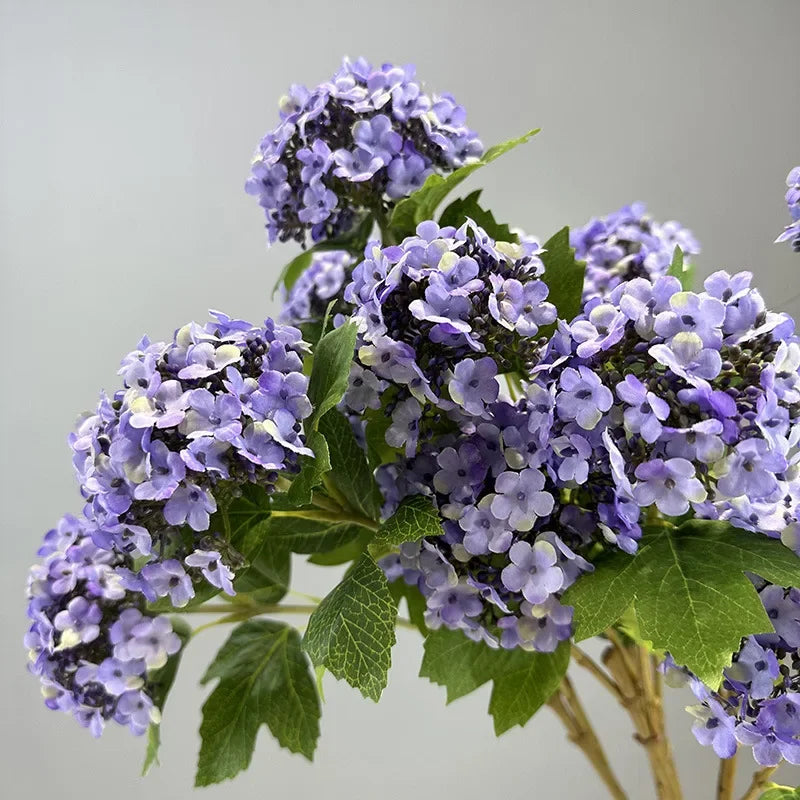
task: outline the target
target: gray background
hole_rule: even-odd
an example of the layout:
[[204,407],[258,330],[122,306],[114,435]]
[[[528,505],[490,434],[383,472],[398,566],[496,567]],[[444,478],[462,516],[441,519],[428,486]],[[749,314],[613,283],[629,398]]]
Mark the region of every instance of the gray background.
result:
[[[705,246],[700,269],[752,267],[770,304],[797,313],[800,258],[771,242],[788,219],[782,200],[784,175],[800,160],[797,49],[799,2],[457,2],[282,2],[22,1],[0,3],[0,252],[3,326],[2,459],[3,524],[0,754],[3,795],[78,797],[111,792],[116,799],[188,797],[198,740],[201,670],[221,642],[222,630],[204,633],[192,644],[164,716],[162,766],[145,781],[137,778],[143,743],[112,729],[97,743],[69,719],[43,709],[35,680],[24,673],[24,576],[42,534],[64,512],[80,509],[64,439],[79,411],[94,404],[99,387],[115,388],[117,360],[146,332],[159,339],[212,306],[255,320],[274,310],[269,293],[278,268],[296,252],[290,245],[266,251],[259,208],[242,190],[252,149],[276,118],[276,101],[292,81],[312,85],[333,73],[342,54],[414,63],[427,86],[455,93],[487,145],[542,125],[542,135],[478,175],[496,215],[542,236],[641,198],[658,218],[677,218],[690,225]],[[570,749],[550,712],[495,741],[485,709],[489,693],[483,690],[445,710],[443,691],[416,676],[422,649],[417,637],[401,630],[388,689],[379,707],[328,679],[322,738],[314,767],[283,752],[263,733],[250,772],[204,794],[214,798],[266,796],[357,798],[605,797],[579,753]],[[630,726],[609,700],[579,674],[578,682],[632,798],[652,798],[644,757],[630,738]],[[694,744],[680,692],[669,694],[670,726],[689,798],[710,798],[716,766],[712,753]],[[323,594],[335,576],[298,564],[296,588]]]

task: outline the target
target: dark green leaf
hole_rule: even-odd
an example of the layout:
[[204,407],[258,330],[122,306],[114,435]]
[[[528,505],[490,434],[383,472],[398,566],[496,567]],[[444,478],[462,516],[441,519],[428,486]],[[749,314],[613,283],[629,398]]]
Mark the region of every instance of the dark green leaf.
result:
[[413,232],[420,222],[434,218],[435,211],[446,196],[476,170],[490,163],[518,145],[527,141],[538,132],[537,128],[520,137],[489,148],[481,159],[461,167],[444,176],[436,174],[430,175],[420,189],[398,203],[392,214],[389,225],[396,237],[401,238]]
[[316,250],[313,248],[303,251],[289,262],[282,270],[276,283],[273,290],[273,296],[280,286],[284,285],[288,291],[294,284],[302,274],[310,265]]
[[395,642],[395,629],[396,608],[383,571],[370,557],[365,555],[350,570],[339,585],[331,591],[310,617],[303,643],[314,664],[325,666],[337,679],[344,679],[365,696],[377,701],[387,682],[387,676],[391,661],[391,649]]
[[406,498],[401,502],[394,514],[381,525],[375,536],[374,545],[376,552],[388,547],[398,546],[403,543],[417,541],[425,537],[437,537],[443,533],[440,517],[430,498],[420,495],[415,495]]
[[396,460],[402,451],[398,448],[393,448],[386,443],[385,435],[392,422],[391,415],[386,413],[383,409],[367,409],[364,415],[367,421],[365,435],[368,461],[371,467],[375,469],[382,464],[390,463]]
[[315,429],[323,415],[338,404],[347,388],[350,368],[353,361],[357,331],[356,323],[349,321],[324,335],[317,346],[314,355],[314,365],[309,379],[308,396],[314,409],[305,427]]
[[296,517],[273,517],[266,533],[273,542],[283,545],[292,552],[302,554],[328,553],[338,550],[365,535],[371,537],[372,533],[370,530],[349,522],[334,522]]
[[349,508],[370,519],[377,519],[380,513],[381,499],[379,490],[373,476],[373,471],[367,462],[366,455],[356,440],[350,424],[346,418],[335,409],[332,409],[319,420],[319,431],[326,439],[330,453],[331,471],[329,477],[330,484],[342,497]]
[[440,227],[451,226],[458,228],[469,218],[478,224],[491,237],[496,241],[506,241],[515,243],[519,241],[518,236],[510,230],[509,226],[496,221],[492,212],[481,207],[478,201],[482,190],[476,190],[464,198],[456,199],[445,209],[439,221]]
[[265,723],[281,745],[311,760],[319,734],[320,707],[314,675],[302,650],[297,630],[278,622],[265,620],[251,620],[237,627],[220,650],[202,680],[203,684],[218,677],[219,682],[203,706],[203,719],[200,730],[202,740],[195,786],[206,786],[232,777],[249,765],[260,726]]
[[680,247],[676,245],[670,267],[667,274],[676,277],[680,281],[682,288],[686,291],[692,290],[694,275],[694,268],[692,264],[685,261],[684,255]]
[[314,429],[307,429],[306,434],[307,444],[315,454],[314,458],[301,455],[301,471],[292,481],[291,485],[286,495],[287,499],[296,506],[302,506],[310,504],[312,499],[313,489],[321,483],[324,475],[330,471],[330,456],[327,443],[323,435]]
[[[190,627],[184,620],[174,616],[171,620],[173,630],[181,640],[181,649],[169,658],[164,666],[152,672],[148,677],[148,692],[155,706],[163,713],[164,705],[175,678],[185,647],[189,640],[192,632]],[[141,776],[147,775],[153,764],[159,764],[158,753],[160,745],[160,722],[150,724],[148,729],[146,753]]]
[[[542,280],[547,284],[549,291],[547,301],[556,306],[558,318],[569,321],[580,312],[586,262],[576,260],[575,253],[569,242],[569,228],[565,227],[552,236],[544,245],[544,251],[541,255],[545,270]],[[540,328],[539,335],[549,337],[555,329],[555,324]]]
[[361,532],[357,538],[331,551],[315,553],[309,557],[308,562],[320,566],[334,566],[358,560],[363,555],[374,536],[373,530],[361,529]]
[[503,674],[510,666],[512,650],[494,649],[481,642],[476,642],[470,639],[461,631],[442,629],[429,633],[424,644],[424,655],[419,675],[447,689],[447,704],[468,694],[494,678]]
[[515,725],[524,725],[557,689],[566,672],[570,654],[569,643],[562,643],[554,653],[535,653],[517,649],[513,650],[493,649],[484,644],[470,640],[461,632],[441,629],[429,634],[424,645],[425,653],[419,675],[446,687],[448,703],[472,692],[489,681],[494,682],[488,711],[494,719],[495,733],[499,735]]
[[405,599],[409,621],[413,623],[419,631],[423,637],[427,637],[430,632],[425,622],[424,616],[427,606],[425,598],[416,585],[409,586],[404,580],[399,579],[389,583],[389,590],[398,608],[402,599]]
[[249,563],[244,569],[237,572],[234,582],[234,587],[237,593],[247,593],[253,600],[263,603],[276,603],[285,595],[290,586],[291,564],[290,548],[283,542],[269,535],[272,520],[265,520],[241,533],[240,537],[233,542]]
[[554,653],[527,652],[517,649],[510,652],[512,656],[503,673],[495,679],[489,706],[489,712],[493,718],[495,734],[499,735],[516,725],[524,726],[530,719],[549,699],[557,689],[567,671],[570,655],[570,646],[568,642],[562,642]]
[[350,321],[326,334],[321,338],[315,350],[313,364],[309,380],[308,395],[313,407],[313,412],[305,422],[307,444],[314,453],[316,457],[301,456],[301,472],[293,481],[287,495],[288,499],[297,505],[306,505],[310,503],[313,489],[331,469],[330,452],[325,438],[317,429],[321,418],[338,404],[347,389],[350,367],[353,360],[357,330],[355,323]]
[[598,633],[615,622],[633,600],[641,635],[657,649],[669,651],[677,663],[684,665],[713,689],[720,685],[723,670],[730,665],[732,653],[738,650],[741,638],[748,635],[771,632],[772,626],[755,589],[744,573],[751,572],[781,586],[796,586],[800,580],[800,560],[778,541],[732,527],[728,523],[703,520],[692,520],[677,528],[647,528],[636,557],[615,553],[599,564],[595,573],[584,576],[565,593],[563,601],[575,607],[575,639],[580,640]]

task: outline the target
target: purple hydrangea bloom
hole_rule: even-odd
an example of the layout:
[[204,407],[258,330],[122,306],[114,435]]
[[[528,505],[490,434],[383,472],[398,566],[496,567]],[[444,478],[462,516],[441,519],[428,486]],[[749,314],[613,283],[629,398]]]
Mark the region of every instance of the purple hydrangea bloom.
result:
[[[159,714],[150,694],[153,690],[148,670],[164,666],[168,656],[178,652],[182,644],[167,616],[147,617],[141,613],[145,597],[121,589],[119,574],[134,565],[131,556],[120,549],[98,547],[93,540],[90,519],[66,516],[46,537],[39,554],[42,561],[31,568],[28,584],[28,614],[32,625],[24,640],[29,652],[29,670],[41,680],[46,707],[70,714],[98,737],[109,719],[128,726],[134,734],[141,734]],[[136,651],[129,647],[137,637],[149,649]],[[63,580],[64,565],[70,565],[68,583]]]
[[479,416],[483,413],[485,405],[496,400],[499,392],[499,386],[496,379],[497,373],[497,366],[493,358],[485,357],[480,359],[466,359],[456,364],[453,373],[453,378],[449,381],[448,386],[451,398],[469,414]]
[[659,511],[669,516],[679,516],[687,512],[691,503],[699,503],[706,499],[707,493],[702,484],[696,477],[694,466],[686,459],[675,458],[666,460],[656,459],[643,463],[637,467],[635,474],[638,481],[633,490],[637,502],[643,507],[655,504]]
[[312,90],[295,86],[281,105],[279,126],[265,135],[256,152],[245,190],[256,197],[265,212],[269,243],[294,239],[304,243],[308,231],[313,242],[342,235],[359,223],[365,212],[379,207],[390,208],[393,203],[417,189],[429,174],[444,174],[480,157],[484,148],[473,132],[466,127],[464,111],[450,96],[427,96],[415,78],[413,67],[398,68],[387,63],[375,69],[362,59],[352,62],[346,59],[334,78]]
[[613,402],[613,396],[610,390],[602,384],[598,376],[586,367],[580,366],[576,369],[568,368],[561,374],[560,383],[561,392],[557,398],[557,408],[560,418],[568,420],[575,420],[579,426],[585,430],[591,430],[596,427],[604,412],[609,410]]
[[584,301],[605,296],[621,284],[638,277],[654,279],[667,273],[677,245],[682,249],[685,266],[690,266],[692,257],[700,252],[700,246],[691,232],[676,221],[656,222],[647,213],[643,203],[633,203],[603,218],[594,218],[583,226],[570,230],[570,243],[576,250],[576,256],[587,263],[582,297]]
[[523,541],[516,542],[509,551],[510,564],[502,570],[502,583],[511,591],[521,591],[526,600],[533,604],[544,603],[549,596],[561,589],[564,583],[564,574],[557,564],[557,555],[554,546],[547,541],[539,540],[533,546]]

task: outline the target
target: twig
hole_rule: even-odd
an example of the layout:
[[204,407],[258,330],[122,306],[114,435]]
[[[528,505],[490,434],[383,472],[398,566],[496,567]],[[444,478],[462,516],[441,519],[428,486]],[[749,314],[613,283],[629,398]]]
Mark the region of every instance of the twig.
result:
[[760,795],[762,790],[766,787],[772,774],[777,770],[778,766],[769,766],[761,769],[753,773],[751,783],[741,800],[755,800]]
[[[663,712],[661,701],[656,692],[656,684],[652,672],[652,662],[646,650],[643,655],[637,651],[645,649],[633,646],[626,648],[617,632],[606,632],[614,645],[604,653],[603,660],[625,697],[624,705],[636,728],[635,738],[643,745],[649,760],[659,800],[681,800],[682,794],[676,767],[665,732]],[[628,648],[636,653],[637,659],[632,658]]]
[[619,687],[613,679],[586,653],[579,646],[572,644],[572,658],[578,665],[587,670],[598,679],[619,702],[625,705],[626,700]]
[[614,800],[627,800],[627,795],[614,774],[603,750],[601,744],[584,713],[571,686],[572,697],[578,708],[572,706],[566,695],[566,678],[561,689],[547,702],[565,726],[569,738],[586,756],[605,785]]
[[735,752],[732,757],[720,760],[717,784],[717,792],[716,796],[717,800],[732,800],[734,791],[737,762],[737,755]]

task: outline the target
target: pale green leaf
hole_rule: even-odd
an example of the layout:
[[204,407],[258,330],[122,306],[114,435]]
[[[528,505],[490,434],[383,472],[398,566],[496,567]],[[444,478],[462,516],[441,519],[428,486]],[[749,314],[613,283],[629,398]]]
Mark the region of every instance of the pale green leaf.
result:
[[380,552],[386,548],[395,547],[406,542],[412,542],[427,537],[437,537],[443,533],[442,524],[438,512],[431,499],[422,495],[415,495],[406,498],[400,503],[396,511],[380,527],[377,532],[372,546],[375,552]]
[[366,554],[354,566],[311,615],[303,642],[305,648],[315,665],[324,665],[337,679],[344,679],[365,696],[377,701],[387,682],[387,676],[391,661],[391,649],[395,642],[395,628],[396,609],[383,570]]

